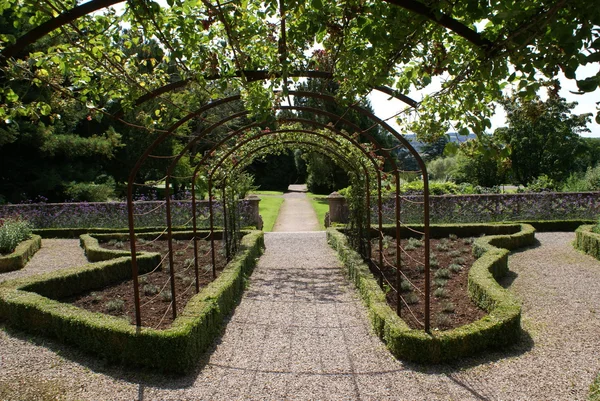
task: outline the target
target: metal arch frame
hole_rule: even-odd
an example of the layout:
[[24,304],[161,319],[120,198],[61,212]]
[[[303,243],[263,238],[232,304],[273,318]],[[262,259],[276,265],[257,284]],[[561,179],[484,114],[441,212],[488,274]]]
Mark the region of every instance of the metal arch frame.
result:
[[[254,138],[243,144],[238,145],[220,159],[209,174],[208,189],[210,215],[212,216],[212,188],[213,176],[217,169],[237,150],[259,138]],[[316,146],[320,146],[322,149],[327,150],[338,158],[336,162],[343,162],[347,164],[351,167],[350,171],[357,175],[358,173],[353,169],[358,169],[357,166],[353,166],[351,162],[338,153],[336,149],[324,146],[324,145],[312,142],[292,140],[282,142],[282,144],[300,144]],[[212,219],[210,219],[211,246],[213,269],[215,265],[215,258],[214,243],[212,240],[214,231],[214,227]],[[365,177],[366,193],[368,194],[370,182],[368,169],[364,164],[360,163],[364,171]],[[273,146],[268,144],[251,151],[250,155],[253,155],[259,151]],[[338,143],[332,138],[322,135],[317,135],[334,143]],[[272,131],[264,135],[276,135],[282,132]],[[232,167],[231,172],[238,167],[239,163]],[[201,167],[200,163],[197,167]]]
[[[333,138],[313,131],[294,129],[287,129],[283,130],[275,130],[261,133],[257,135],[247,138],[240,142],[235,144],[230,151],[224,156],[218,164],[220,166],[224,160],[236,150],[245,145],[266,136],[273,135],[280,133],[288,133],[301,132],[316,136],[340,144]],[[217,149],[222,146],[225,142],[233,137],[243,130],[253,128],[252,126],[248,128],[243,128],[234,132],[213,146],[213,148],[198,162],[192,178],[192,183],[195,182],[200,168],[203,164],[211,155],[212,151]],[[376,162],[371,155],[359,146],[353,144],[357,149],[365,154],[373,164],[379,180],[380,182],[380,174]],[[209,187],[209,207],[212,211],[212,192]],[[192,190],[192,204],[195,204],[195,191]],[[381,208],[381,189],[379,186],[379,204]],[[214,225],[212,216],[212,212],[210,215],[210,224],[212,228]],[[352,138],[339,134],[345,139],[351,141]],[[193,219],[194,222],[195,207],[192,207]],[[370,201],[367,196],[367,205],[370,209]],[[213,267],[214,265],[214,251],[213,253]],[[194,229],[194,235],[196,235],[196,229]],[[367,182],[369,179],[367,173]],[[211,238],[213,234],[211,229]],[[369,191],[367,191],[368,196]]]
[[[133,180],[144,160],[148,157],[152,150],[161,143],[179,127],[194,117],[208,110],[240,99],[240,95],[235,95],[230,97],[218,100],[202,107],[195,112],[189,114],[178,121],[166,132],[162,134],[149,146],[144,154],[140,158],[132,170],[130,176],[128,184],[128,208],[131,212],[130,215],[130,237],[134,244],[135,232],[132,224],[133,220],[132,204],[131,200]],[[424,183],[424,187],[428,188],[427,176],[424,164],[422,160],[418,154],[403,137],[381,120],[369,112],[355,105],[349,107],[356,110],[379,125],[383,127],[401,142],[413,155],[417,160],[423,173]],[[425,226],[425,262],[426,268],[425,293],[429,294],[429,240],[428,197],[427,191],[425,191],[425,210],[424,214]],[[290,91],[290,93],[296,96],[317,98],[330,102],[336,102],[335,98],[328,95],[303,91]],[[203,134],[235,118],[247,114],[247,112],[240,112],[225,118],[219,122],[204,130]],[[426,331],[429,329],[429,296],[426,296],[425,301],[426,317],[425,321]],[[132,260],[135,266],[134,269],[134,276],[137,272],[135,260],[135,250],[132,246]],[[138,283],[134,279],[135,292],[139,298]],[[336,115],[338,122],[343,121],[342,117]],[[397,196],[397,205],[399,208],[399,196]],[[396,226],[399,224],[399,218],[397,218]],[[170,258],[172,258],[172,252],[170,252]],[[169,203],[169,198],[167,195],[167,200]],[[138,317],[138,323],[141,324]],[[181,158],[181,154],[177,157]]]
[[[169,179],[175,166],[184,154],[196,143],[203,138],[205,133],[235,118],[244,116],[247,112],[240,112],[225,118],[205,130],[198,136],[191,140],[172,162],[168,169],[165,184],[165,192],[167,208],[167,237],[169,244],[169,260],[172,266],[172,234],[171,229],[172,225],[170,207]],[[381,234],[382,230],[382,215],[381,178],[379,169],[377,164],[370,154],[364,150],[357,141],[331,126],[307,120],[285,118],[284,121],[294,121],[316,125],[331,131],[347,140],[372,161],[378,176],[378,210],[380,237],[379,242],[379,265],[383,266],[383,246]],[[214,243],[214,219],[212,198],[212,185],[209,184],[209,199],[211,235],[211,242],[213,278],[216,274],[216,270]],[[258,125],[254,123],[234,131],[220,141],[211,148],[208,155],[228,141],[248,129],[254,128]],[[312,133],[298,129],[288,130],[269,131],[249,138],[236,145],[234,149],[259,138],[278,132],[286,132],[290,133],[297,132]],[[386,150],[381,148],[377,141],[369,133],[365,134],[378,149],[383,151],[387,159],[395,164],[395,161]],[[192,189],[192,204],[193,222],[196,223],[195,208],[195,190]],[[174,272],[171,270],[171,287],[174,292]],[[199,167],[208,158],[206,154],[198,163]],[[396,185],[396,199],[399,199],[399,185]],[[198,170],[197,166],[192,179],[192,184],[195,180]],[[401,252],[397,252],[397,267],[400,268],[399,256]],[[397,204],[396,215],[399,222],[399,204]],[[176,318],[176,305],[173,305],[173,317]],[[397,167],[395,173],[397,184],[399,181]],[[367,190],[367,205],[369,205],[369,190]],[[368,214],[370,222],[370,206],[367,206]],[[194,227],[194,239],[197,234],[196,227]],[[340,116],[339,120],[347,121]],[[196,241],[194,241],[195,249],[197,249]],[[397,309],[400,310],[399,299]],[[319,135],[326,139],[330,137]],[[396,224],[398,232],[400,227]],[[196,273],[197,271],[197,258],[196,260]],[[366,249],[370,249],[370,243]],[[380,281],[384,280],[381,275]]]

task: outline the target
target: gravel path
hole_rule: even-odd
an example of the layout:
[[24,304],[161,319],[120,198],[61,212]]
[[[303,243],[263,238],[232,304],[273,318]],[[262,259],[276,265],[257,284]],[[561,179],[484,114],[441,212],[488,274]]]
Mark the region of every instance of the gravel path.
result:
[[295,232],[318,231],[320,228],[315,211],[312,207],[309,200],[306,195],[306,185],[289,185],[289,191],[283,195],[284,201],[282,205],[273,229],[274,232]]
[[21,399],[1,396],[27,382],[29,388],[67,394],[66,399],[87,400],[243,400],[247,399],[408,400],[585,400],[589,385],[600,368],[598,353],[600,349],[600,262],[573,250],[570,243],[574,237],[572,233],[538,233],[539,246],[511,255],[510,262],[514,281],[510,287],[523,301],[523,324],[526,331],[522,342],[508,351],[491,353],[450,365],[428,366],[403,363],[392,358],[383,345],[371,332],[365,310],[353,289],[342,275],[334,253],[326,246],[324,232],[309,233],[266,233],[267,249],[253,275],[249,287],[222,336],[195,373],[182,378],[169,378],[112,367],[70,348],[20,333],[0,331],[0,399]]
[[23,277],[35,274],[39,274],[70,267],[75,267],[89,263],[88,262],[81,247],[79,239],[42,239],[42,246],[26,265],[23,269],[5,273],[0,273],[0,282],[16,278]]

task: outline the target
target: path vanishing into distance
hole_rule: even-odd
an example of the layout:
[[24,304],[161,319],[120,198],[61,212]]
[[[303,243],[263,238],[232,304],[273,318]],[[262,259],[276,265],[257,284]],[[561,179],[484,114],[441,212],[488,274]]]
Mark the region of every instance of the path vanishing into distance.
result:
[[20,394],[25,386],[38,385],[49,391],[58,387],[66,400],[448,400],[585,400],[591,382],[600,369],[600,262],[571,248],[574,233],[540,233],[538,245],[512,254],[509,261],[512,273],[504,283],[522,300],[524,336],[520,343],[505,351],[487,353],[452,364],[426,366],[395,360],[371,330],[366,310],[354,289],[344,276],[335,254],[327,245],[324,232],[306,231],[312,223],[317,228],[316,218],[311,222],[302,204],[309,200],[301,194],[286,194],[286,201],[293,199],[294,207],[283,207],[274,232],[265,234],[266,249],[251,277],[249,286],[223,332],[194,373],[181,377],[170,377],[108,365],[77,350],[49,340],[2,328],[0,332],[0,400],[6,394]]

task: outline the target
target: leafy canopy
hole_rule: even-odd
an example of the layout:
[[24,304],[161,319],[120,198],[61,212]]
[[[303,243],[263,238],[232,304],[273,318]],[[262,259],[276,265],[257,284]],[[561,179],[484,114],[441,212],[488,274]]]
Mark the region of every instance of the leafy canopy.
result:
[[[489,119],[493,112],[493,102],[500,100],[505,87],[515,87],[520,97],[532,99],[542,85],[556,78],[561,71],[570,79],[576,79],[581,92],[592,91],[599,85],[600,74],[579,80],[576,73],[578,66],[600,62],[600,9],[595,2],[586,0],[509,0],[483,2],[477,0],[440,1],[392,0],[262,0],[168,0],[166,8],[152,0],[128,0],[122,13],[107,9],[81,17],[57,28],[46,37],[62,39],[41,51],[34,47],[10,48],[22,35],[4,31],[0,36],[0,49],[10,58],[2,58],[3,77],[0,89],[0,118],[8,126],[18,117],[57,121],[61,102],[74,102],[88,109],[91,116],[100,119],[119,110],[135,110],[138,99],[167,84],[180,81],[179,92],[165,92],[154,98],[154,109],[144,121],[127,121],[148,130],[165,130],[172,124],[178,113],[165,113],[165,109],[189,111],[189,98],[176,96],[193,84],[212,95],[206,79],[217,78],[212,87],[240,92],[245,105],[258,117],[272,115],[271,106],[285,97],[286,90],[293,86],[293,72],[309,70],[314,47],[323,50],[331,62],[322,67],[340,87],[336,95],[342,103],[349,104],[366,95],[373,86],[386,85],[401,93],[429,87],[435,77],[442,78],[441,88],[420,100],[417,107],[399,111],[399,122],[422,139],[432,139],[446,132],[451,126],[461,134],[471,130],[479,134],[491,126]],[[79,5],[75,0],[1,0],[0,11],[17,28],[38,26]],[[13,87],[13,82],[24,80],[35,87],[52,89],[52,97],[26,103],[24,90]],[[153,52],[137,45],[156,41],[164,54],[163,60],[144,56]],[[265,71],[271,79],[269,88],[252,80],[255,70]],[[281,96],[272,94],[274,88],[284,89]]]

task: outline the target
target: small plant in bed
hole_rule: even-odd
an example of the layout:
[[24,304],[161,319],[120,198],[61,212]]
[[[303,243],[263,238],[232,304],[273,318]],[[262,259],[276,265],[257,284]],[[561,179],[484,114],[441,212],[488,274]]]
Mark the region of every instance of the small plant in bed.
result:
[[[168,328],[172,322],[172,313],[165,313],[171,306],[171,276],[168,267],[168,243],[163,240],[150,241],[146,240],[144,245],[153,244],[153,250],[161,253],[163,261],[162,269],[158,267],[150,273],[139,276],[139,291],[141,303],[142,325],[162,329]],[[127,280],[102,289],[95,289],[93,293],[87,293],[65,300],[79,307],[96,312],[107,313],[135,320],[133,281]],[[174,279],[177,299],[177,308],[178,314],[182,312],[187,303],[196,293],[194,286],[196,279],[193,246],[189,246],[189,241],[185,240],[174,242]],[[213,281],[211,258],[210,252],[199,252],[198,256],[199,272],[199,284],[200,290]],[[214,243],[217,247],[217,276],[225,266],[226,262],[225,258],[220,255],[221,241]],[[107,311],[106,304],[113,300],[124,300],[123,309],[118,311]],[[102,246],[113,250],[118,247],[129,249],[129,242],[109,241]],[[200,248],[209,249],[210,244],[203,241],[199,241]]]
[[[431,320],[434,329],[447,330],[473,322],[484,316],[485,312],[472,302],[467,291],[468,273],[470,268],[474,261],[472,253],[472,239],[460,238],[453,234],[447,238],[431,239],[430,269],[431,275]],[[401,269],[403,277],[400,283],[402,317],[411,328],[422,329],[420,322],[424,322],[424,306],[425,298],[423,294],[425,285],[424,256],[424,244],[422,240],[415,238],[401,239],[401,247],[405,250],[401,254]],[[384,249],[386,260],[394,264],[397,258],[388,251],[396,248],[395,238],[386,238],[387,249]],[[397,273],[395,267],[387,263],[382,270],[388,282],[395,283],[397,279]],[[388,303],[395,311],[397,295],[393,290],[386,293]],[[372,248],[374,261],[378,260],[378,246]],[[408,304],[410,312],[405,310]]]

